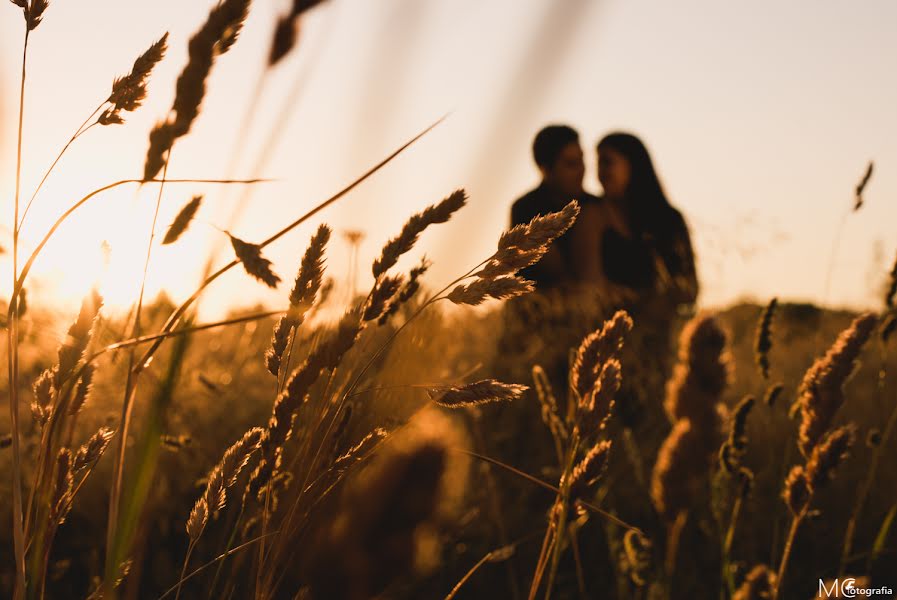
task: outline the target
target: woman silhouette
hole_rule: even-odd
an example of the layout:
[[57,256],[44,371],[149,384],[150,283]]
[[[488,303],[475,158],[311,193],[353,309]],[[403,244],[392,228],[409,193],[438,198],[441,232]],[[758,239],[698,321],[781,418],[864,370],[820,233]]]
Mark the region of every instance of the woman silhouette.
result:
[[627,341],[629,361],[624,361],[624,385],[618,406],[625,423],[631,428],[639,421],[654,421],[655,425],[668,426],[665,422],[659,423],[655,420],[663,394],[663,386],[669,375],[674,351],[671,338],[677,315],[692,311],[698,292],[698,285],[689,230],[681,214],[667,199],[645,145],[633,134],[615,132],[604,137],[598,144],[598,175],[604,194],[599,214],[590,216],[595,234],[591,246],[597,249],[590,260],[598,262],[593,269],[604,302],[613,308],[627,309],[636,324],[631,339]]
[[602,282],[612,294],[622,295],[624,308],[638,309],[648,307],[673,311],[683,304],[694,304],[699,289],[688,228],[681,214],[668,202],[646,147],[636,136],[626,133],[610,133],[598,143],[598,177],[604,192],[598,232],[598,258]]

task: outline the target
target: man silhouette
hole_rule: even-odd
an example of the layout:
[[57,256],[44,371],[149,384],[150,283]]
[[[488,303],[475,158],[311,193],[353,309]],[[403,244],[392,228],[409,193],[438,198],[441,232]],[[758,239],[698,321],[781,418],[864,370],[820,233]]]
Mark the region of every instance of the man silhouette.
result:
[[[511,226],[528,223],[533,217],[560,210],[573,199],[577,200],[582,208],[594,211],[600,199],[585,192],[582,187],[585,169],[578,133],[567,125],[549,125],[538,132],[533,143],[533,158],[542,175],[542,180],[539,186],[516,201],[511,208]],[[586,273],[588,257],[581,255],[581,249],[589,247],[576,242],[588,239],[588,232],[581,231],[586,223],[581,212],[580,217],[571,229],[555,241],[549,251],[540,262],[519,272],[522,276],[535,282],[538,290],[565,287],[588,279],[591,275]]]

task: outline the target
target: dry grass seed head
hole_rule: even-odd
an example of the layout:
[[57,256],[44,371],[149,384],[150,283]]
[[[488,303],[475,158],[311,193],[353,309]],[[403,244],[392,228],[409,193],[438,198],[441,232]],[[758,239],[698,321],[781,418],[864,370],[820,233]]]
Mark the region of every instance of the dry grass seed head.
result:
[[546,254],[550,247],[548,244],[531,251],[522,251],[517,248],[508,248],[497,251],[489,260],[485,267],[474,275],[484,279],[489,279],[507,275],[511,275],[515,274],[520,270],[536,263]]
[[274,66],[292,50],[296,43],[300,15],[319,4],[324,0],[293,0],[292,6],[289,12],[279,17],[275,27],[271,48],[269,52],[268,67]]
[[658,513],[671,523],[680,512],[688,510],[694,502],[696,484],[708,473],[709,459],[715,453],[715,447],[708,447],[706,437],[687,419],[677,421],[660,448],[652,474],[651,489],[651,498]]
[[173,115],[157,125],[150,134],[150,144],[145,164],[144,179],[153,179],[165,165],[168,154],[176,139],[187,134],[198,114],[205,92],[206,81],[216,56],[225,53],[235,42],[247,15],[251,0],[222,0],[212,9],[205,24],[191,39],[188,46],[189,60],[177,80],[175,97],[172,107]]
[[399,236],[390,240],[384,247],[379,258],[374,261],[372,271],[374,277],[378,278],[389,269],[396,264],[400,256],[411,250],[420,235],[429,225],[447,222],[454,213],[466,204],[467,196],[465,190],[457,190],[437,204],[429,206],[423,211],[412,216],[405,224]]
[[82,357],[90,341],[92,328],[103,302],[102,298],[94,288],[83,302],[77,320],[69,329],[65,340],[60,346],[58,353],[59,360],[54,383],[54,387],[58,390],[62,389],[62,385],[69,377]]
[[518,400],[529,387],[523,385],[503,383],[492,379],[489,379],[459,386],[447,386],[427,389],[431,400],[440,405],[449,408],[461,408],[494,402]]
[[110,441],[114,434],[113,430],[107,427],[101,427],[88,441],[79,448],[74,457],[72,465],[72,471],[76,474],[92,465],[101,458],[107,448]]
[[200,498],[198,502],[193,507],[186,523],[186,531],[191,542],[195,542],[199,538],[207,523],[209,514],[208,507],[204,498]]
[[162,244],[167,245],[176,242],[187,229],[197,212],[203,199],[203,195],[196,195],[180,210],[170,225],[163,240]]
[[815,362],[806,373],[799,387],[797,404],[801,413],[801,421],[799,429],[799,446],[804,456],[808,457],[824,433],[828,430],[835,415],[845,400],[843,386],[856,367],[856,362],[864,345],[870,336],[876,325],[878,319],[871,313],[866,313],[856,318],[848,328],[844,330],[826,354]]
[[378,325],[384,325],[392,315],[398,312],[401,306],[407,303],[417,292],[420,288],[420,278],[424,275],[432,264],[423,256],[419,265],[413,268],[409,272],[408,277],[392,300],[388,304],[378,320]]
[[324,269],[324,253],[332,232],[328,227],[322,224],[313,236],[303,256],[298,273],[289,297],[290,309],[287,314],[280,318],[274,328],[271,345],[265,356],[267,369],[274,377],[278,376],[282,360],[283,354],[286,349],[290,333],[302,324],[308,311],[313,305],[322,285]]
[[720,450],[720,463],[724,470],[731,475],[739,475],[741,468],[741,460],[745,452],[748,439],[746,434],[747,418],[756,401],[753,396],[748,395],[743,398],[736,407],[731,417],[730,429],[728,438]]
[[616,359],[609,359],[603,365],[596,383],[582,400],[578,408],[580,420],[578,427],[588,437],[592,437],[605,427],[607,421],[611,415],[614,404],[614,398],[619,391],[622,383],[622,368],[620,362]]
[[14,3],[24,8],[25,14],[26,24],[29,31],[33,31],[42,21],[43,15],[49,4],[48,0],[32,0],[29,7],[26,0],[22,0],[22,2],[18,2],[14,1]]
[[534,217],[529,223],[515,226],[501,235],[498,244],[498,252],[514,248],[523,253],[531,252],[546,246],[569,229],[575,221],[580,211],[578,204],[574,199],[560,211]]
[[772,347],[772,321],[777,304],[777,298],[772,298],[764,310],[757,327],[754,346],[756,362],[764,379],[768,379],[770,366],[769,359],[769,352]]
[[72,456],[71,451],[67,448],[62,448],[57,455],[54,484],[51,507],[50,518],[51,523],[58,524],[63,523],[70,507],[70,502],[74,484],[72,468]]
[[31,405],[32,415],[36,422],[42,425],[45,424],[49,416],[50,408],[54,403],[56,395],[56,391],[54,383],[56,377],[55,370],[49,368],[44,370],[35,382],[33,386],[33,391],[35,398]]
[[764,395],[764,404],[769,407],[773,407],[776,401],[784,389],[784,384],[778,381],[777,383],[770,385],[767,389]]
[[331,236],[330,228],[322,224],[313,236],[303,256],[298,273],[289,297],[289,301],[292,308],[298,309],[303,307],[307,310],[314,302],[316,296],[322,285],[324,269],[324,255],[327,244]]
[[93,375],[95,371],[95,367],[91,364],[86,364],[83,369],[77,385],[75,389],[75,393],[69,408],[69,414],[74,415],[78,414],[86,402],[91,392],[92,386]]
[[863,193],[871,178],[874,168],[874,162],[870,161],[867,166],[867,168],[862,178],[855,188],[855,197],[854,212],[860,209],[864,202]]
[[374,287],[366,303],[363,314],[362,319],[367,322],[377,320],[383,315],[389,305],[397,295],[405,281],[404,275],[387,275],[376,280]]
[[246,242],[232,235],[228,234],[230,239],[236,256],[243,265],[247,273],[272,288],[276,287],[280,279],[271,269],[271,261],[263,257],[261,253],[261,246]]
[[811,492],[815,492],[818,488],[824,485],[833,477],[835,469],[847,459],[850,450],[854,443],[855,437],[855,428],[852,424],[838,428],[831,432],[815,447],[806,464],[806,475],[809,486]]
[[613,316],[603,324],[602,328],[588,335],[581,343],[576,353],[571,370],[571,385],[583,399],[595,384],[605,362],[611,359],[618,358],[623,345],[624,337],[632,330],[633,322],[630,316],[624,311],[617,311]]
[[247,465],[252,454],[259,446],[264,430],[260,428],[253,428],[245,432],[241,438],[227,449],[218,465],[210,473],[204,497],[212,516],[216,516],[226,505],[226,490],[235,484],[243,468]]
[[445,297],[452,302],[461,305],[478,305],[490,298],[501,300],[515,297],[531,293],[535,288],[534,282],[514,277],[500,277],[496,279],[478,279],[469,284],[459,284]]
[[726,351],[726,336],[714,317],[704,314],[696,317],[686,325],[680,337],[679,348],[679,363],[675,366],[672,377],[667,383],[664,407],[672,420],[687,418],[708,433],[718,426],[719,412],[717,407],[729,378],[730,358]]
[[612,443],[606,439],[596,443],[575,467],[570,478],[571,498],[585,498],[591,486],[603,475],[607,468]]
[[101,125],[122,124],[121,111],[130,112],[136,110],[142,103],[146,96],[146,85],[153,68],[163,59],[167,49],[168,32],[154,43],[142,54],[136,59],[129,74],[114,80],[111,93],[106,102],[113,105],[102,112],[98,120]]
[[809,484],[806,473],[803,466],[799,465],[793,467],[786,478],[783,496],[786,504],[793,515],[799,515],[805,510],[809,502],[811,494]]

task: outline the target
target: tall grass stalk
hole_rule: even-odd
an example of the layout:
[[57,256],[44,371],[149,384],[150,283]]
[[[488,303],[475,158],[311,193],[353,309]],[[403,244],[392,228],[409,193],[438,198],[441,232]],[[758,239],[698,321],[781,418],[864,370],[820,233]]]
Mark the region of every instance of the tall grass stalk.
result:
[[[133,405],[132,401],[137,388],[137,375],[134,371],[136,349],[132,347],[129,352],[127,373],[119,427],[121,433],[118,437],[113,466],[112,484],[110,488],[110,501],[108,513],[106,578],[115,577],[114,570],[118,570],[118,562],[110,563],[110,559],[117,558],[109,550],[115,547],[119,507],[122,490],[125,459],[130,422]],[[135,308],[134,321],[130,337],[137,338],[141,333],[141,317],[147,276],[151,258],[155,232],[172,150],[164,167],[151,226],[137,303]]]
[[809,503],[797,514],[793,516],[788,534],[786,539],[782,557],[778,569],[773,594],[771,600],[778,600],[780,596],[782,585],[792,552],[794,542],[799,528],[808,513]]
[[[16,579],[14,595],[15,600],[19,600],[24,597],[26,584],[25,565],[25,545],[23,523],[21,458],[19,442],[18,406],[18,299],[11,297],[9,302],[8,337],[8,356],[10,416],[13,456],[13,531],[16,568]],[[14,203],[13,238],[13,296],[15,296],[18,274],[18,239],[19,205],[21,185],[22,151],[25,91],[27,70],[27,56],[30,28],[26,23],[23,47],[19,105],[17,144],[16,177]]]

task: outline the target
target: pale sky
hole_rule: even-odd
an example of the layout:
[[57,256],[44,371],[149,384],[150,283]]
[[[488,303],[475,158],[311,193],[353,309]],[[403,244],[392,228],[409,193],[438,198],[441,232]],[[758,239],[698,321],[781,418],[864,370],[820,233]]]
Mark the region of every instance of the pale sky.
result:
[[[237,141],[239,125],[257,86],[274,18],[287,2],[257,0],[241,40],[215,67],[200,119],[173,154],[169,177],[213,178],[258,175],[278,180],[255,188],[249,206],[231,230],[240,238],[258,242],[336,191],[442,114],[452,113],[436,131],[320,217],[335,229],[327,266],[339,284],[349,279],[345,230],[364,230],[357,285],[370,285],[369,263],[409,215],[462,186],[470,192],[470,205],[449,223],[427,232],[409,262],[424,252],[435,263],[426,281],[437,288],[491,254],[513,200],[538,183],[529,148],[534,134],[548,122],[568,123],[580,131],[587,158],[586,189],[600,193],[594,170],[594,143],[605,133],[619,128],[637,133],[648,145],[670,198],[689,221],[697,254],[703,306],[721,306],[742,298],[822,301],[855,307],[880,305],[880,285],[897,252],[897,5],[889,0],[852,3],[828,0],[759,1],[748,4],[710,0],[330,0],[304,19],[300,46],[268,79],[250,136]],[[22,186],[26,200],[60,147],[109,90],[113,77],[127,73],[134,58],[166,30],[171,31],[169,55],[151,78],[148,101],[120,127],[94,128],[72,147],[38,198],[22,233],[26,255],[56,216],[82,194],[114,180],[141,176],[149,129],[169,108],[176,78],[185,61],[187,40],[204,20],[213,2],[174,0],[53,0],[30,41]],[[131,187],[98,197],[64,227],[36,265],[29,301],[73,308],[94,280],[101,284],[111,305],[125,306],[136,297],[156,191]],[[197,221],[178,245],[155,249],[147,283],[151,294],[164,287],[178,301],[195,289],[210,244],[227,240],[210,225],[226,228],[239,193],[213,186],[167,186],[157,232],[162,233],[181,206],[195,193],[207,194]],[[4,2],[0,18],[0,245],[10,249],[18,88],[23,24],[19,8]],[[315,222],[265,249],[285,283],[274,292],[235,270],[214,284],[202,301],[206,319],[257,301],[282,306]],[[861,211],[846,218],[827,295],[823,293],[833,240],[853,203],[853,189],[871,158],[877,165]],[[0,280],[9,294],[9,253],[0,257]],[[274,157],[260,173],[251,166],[265,147]],[[235,145],[243,150],[239,170],[226,172]],[[100,243],[111,245],[110,265],[104,270]],[[271,129],[281,136],[271,147]]]

